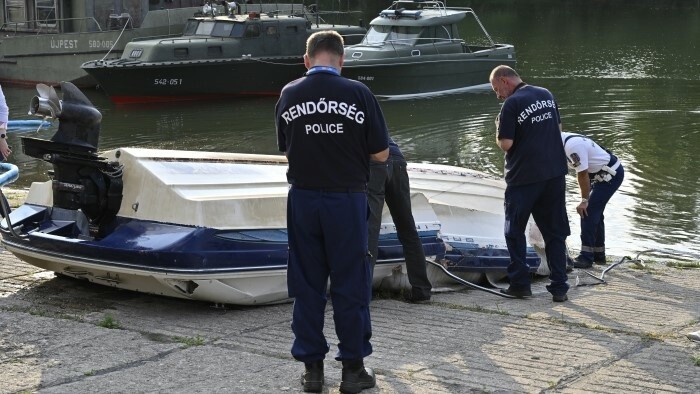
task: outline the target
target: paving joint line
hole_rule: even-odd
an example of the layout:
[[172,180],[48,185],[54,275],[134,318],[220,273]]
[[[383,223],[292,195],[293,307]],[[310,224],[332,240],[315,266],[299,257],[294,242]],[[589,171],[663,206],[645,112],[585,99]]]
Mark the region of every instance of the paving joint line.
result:
[[628,350],[621,353],[616,356],[612,356],[600,362],[590,364],[590,365],[577,370],[567,375],[562,376],[555,385],[540,391],[539,393],[543,394],[547,393],[558,392],[583,378],[608,367],[619,361],[626,359],[630,356],[643,351],[659,341],[642,338],[640,338],[640,342],[636,345],[631,346]]
[[180,347],[174,347],[176,348],[161,352],[153,356],[143,359],[129,362],[124,364],[98,370],[85,371],[82,375],[73,377],[64,378],[54,383],[47,385],[40,384],[36,389],[41,390],[41,389],[54,388],[81,381],[88,378],[110,374],[110,373],[122,371],[141,366],[147,363],[161,360],[173,353],[187,349]]

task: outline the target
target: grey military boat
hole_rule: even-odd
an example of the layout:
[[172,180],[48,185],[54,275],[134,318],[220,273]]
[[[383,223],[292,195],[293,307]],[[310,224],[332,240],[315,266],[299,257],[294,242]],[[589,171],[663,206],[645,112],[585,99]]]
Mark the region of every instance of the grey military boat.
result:
[[[367,34],[359,44],[346,46],[345,61],[342,72],[344,76],[364,82],[378,96],[391,99],[405,99],[453,93],[476,89],[488,89],[488,78],[491,70],[496,66],[502,64],[513,66],[516,62],[514,45],[495,43],[475,13],[471,8],[450,8],[443,1],[395,0],[390,7],[380,12],[379,16],[371,21]],[[468,42],[461,38],[458,28],[469,22],[478,33]]]
[[179,35],[189,17],[202,9],[198,0],[180,0],[176,4],[172,2],[141,0],[97,0],[88,2],[67,0],[28,0],[24,1],[0,0],[0,24],[0,82],[34,86],[37,82],[55,86],[66,80],[80,87],[91,87],[96,85],[96,81],[85,73],[79,66],[86,61],[97,58],[118,58],[129,41],[138,37]]
[[[114,103],[139,103],[195,100],[242,96],[277,96],[285,84],[302,76],[306,70],[303,59],[307,37],[314,32],[332,29],[343,35],[347,41],[359,42],[366,32],[365,28],[355,25],[324,23],[320,11],[288,14],[251,12],[244,14],[190,17],[181,37],[174,38],[145,40],[135,40],[127,45],[121,58],[116,60],[97,60],[84,63],[81,67],[97,80],[101,87]],[[322,14],[328,18],[330,12]]]

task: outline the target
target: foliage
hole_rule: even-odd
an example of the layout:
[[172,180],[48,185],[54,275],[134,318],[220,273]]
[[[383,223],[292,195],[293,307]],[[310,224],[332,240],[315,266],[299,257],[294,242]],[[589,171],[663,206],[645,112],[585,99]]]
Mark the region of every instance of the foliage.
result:
[[112,315],[108,314],[107,314],[104,319],[99,322],[98,325],[105,328],[111,329],[115,329],[119,328],[119,323],[114,319]]
[[204,345],[204,338],[198,335],[194,336],[196,337],[173,337],[174,340],[183,344],[187,347],[196,346],[200,346]]

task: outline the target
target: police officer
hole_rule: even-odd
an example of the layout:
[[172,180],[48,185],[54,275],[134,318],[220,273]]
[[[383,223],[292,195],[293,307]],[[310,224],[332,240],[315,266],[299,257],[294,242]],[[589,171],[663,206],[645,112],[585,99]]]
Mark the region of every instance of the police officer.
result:
[[407,163],[398,145],[390,137],[389,142],[390,157],[385,163],[370,162],[369,201],[370,214],[369,225],[369,250],[372,256],[372,265],[376,264],[378,249],[378,242],[383,208],[385,201],[395,225],[397,235],[402,246],[405,258],[407,274],[411,288],[411,292],[404,296],[409,302],[418,302],[429,301],[431,297],[431,284],[427,276],[426,260],[422,243],[418,234],[412,213],[409,178],[407,172]]
[[512,67],[501,65],[492,70],[489,80],[498,98],[505,100],[496,121],[497,131],[497,144],[505,153],[505,180],[507,185],[504,198],[505,218],[505,237],[511,260],[507,270],[510,282],[509,288],[500,291],[519,298],[532,296],[529,268],[525,262],[526,252],[525,229],[531,213],[543,236],[551,283],[547,287],[555,302],[567,301],[566,249],[565,240],[570,233],[565,204],[565,176],[567,172],[565,154],[560,137],[560,116],[555,98],[547,89],[526,84]]
[[581,218],[581,252],[574,260],[574,268],[590,268],[594,262],[600,264],[606,264],[605,247],[605,237],[604,210],[611,197],[619,188],[624,178],[624,170],[619,159],[614,155],[587,137],[582,135],[562,131],[561,136],[566,154],[568,166],[576,171],[578,184],[581,194],[581,201],[576,209]]
[[327,289],[329,277],[335,327],[339,341],[336,359],[342,361],[341,392],[355,393],[375,386],[375,377],[371,369],[364,367],[363,358],[372,353],[369,306],[371,295],[371,265],[368,257],[367,188],[370,160],[382,162],[388,158],[388,132],[382,112],[376,99],[366,86],[359,82],[340,77],[344,56],[343,39],[336,31],[316,32],[308,38],[304,62],[308,70],[305,76],[285,85],[275,108],[278,146],[290,161],[287,175],[290,185],[287,216],[289,244],[288,279],[289,296],[294,298],[292,329],[295,337],[291,351],[294,358],[306,364],[301,380],[304,391],[321,392],[323,385],[323,360],[329,349],[323,330]]

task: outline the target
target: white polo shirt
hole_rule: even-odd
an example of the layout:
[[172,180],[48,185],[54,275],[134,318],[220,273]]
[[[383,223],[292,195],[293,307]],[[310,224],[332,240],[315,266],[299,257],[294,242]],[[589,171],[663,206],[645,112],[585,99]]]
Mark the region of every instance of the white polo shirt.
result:
[[[562,142],[566,141],[564,145],[568,166],[576,171],[577,173],[586,170],[590,173],[596,173],[601,171],[602,167],[608,164],[610,160],[610,154],[593,141],[585,136],[573,133],[561,132]],[[569,135],[573,137],[566,140]]]

